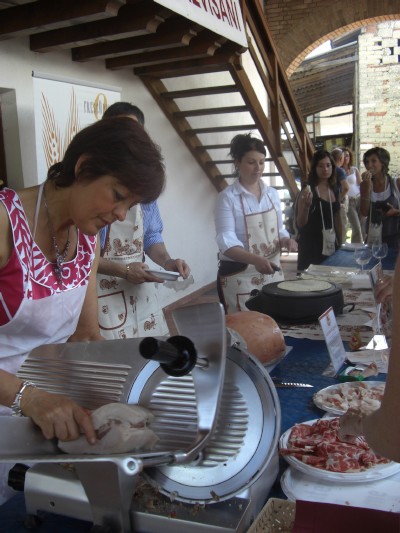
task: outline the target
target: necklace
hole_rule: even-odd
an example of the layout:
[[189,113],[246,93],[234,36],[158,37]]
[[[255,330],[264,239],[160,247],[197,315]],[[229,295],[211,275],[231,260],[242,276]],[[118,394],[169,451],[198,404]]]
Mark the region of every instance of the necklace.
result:
[[67,238],[63,252],[61,252],[56,238],[54,228],[50,216],[49,208],[48,208],[45,190],[45,185],[43,188],[43,195],[44,205],[46,210],[51,239],[52,239],[53,247],[56,257],[56,262],[53,267],[55,275],[59,283],[62,284],[63,272],[63,267],[68,251],[70,244],[69,236],[70,232],[70,225],[68,228]]

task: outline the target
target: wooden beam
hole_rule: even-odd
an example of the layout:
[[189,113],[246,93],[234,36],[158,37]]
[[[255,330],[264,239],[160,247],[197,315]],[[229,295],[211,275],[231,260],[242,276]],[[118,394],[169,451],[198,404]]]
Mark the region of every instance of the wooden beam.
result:
[[221,86],[202,87],[191,89],[186,89],[174,91],[171,91],[161,95],[162,97],[170,99],[186,98],[202,96],[215,95],[220,94],[235,93],[239,92],[236,85],[225,85]]
[[106,18],[115,17],[118,13],[121,7],[126,4],[126,0],[94,0],[87,2],[76,0],[60,0],[56,2],[52,0],[42,0],[39,2],[31,2],[0,10],[0,36],[7,37],[27,34],[36,28],[46,26],[59,27],[70,21],[86,19],[86,21],[98,20],[100,18]]
[[220,114],[226,114],[237,113],[248,112],[248,107],[243,105],[241,106],[218,107],[210,108],[204,108],[193,110],[180,111],[174,114],[177,117],[191,117]]
[[48,31],[34,34],[30,38],[30,47],[32,51],[41,52],[49,51],[60,48],[71,48],[80,44],[86,44],[107,37],[112,37],[123,34],[131,36],[137,32],[155,32],[158,26],[174,14],[157,4],[148,2],[145,0],[136,5],[128,4],[120,8],[117,16],[109,19],[63,27],[62,29]]
[[136,53],[153,50],[169,48],[188,45],[191,39],[200,32],[202,28],[186,19],[182,17],[173,17],[161,23],[154,33],[122,39],[112,40],[85,46],[72,48],[72,57],[74,61],[82,62],[95,59],[111,57],[125,53],[135,51]]
[[181,46],[164,50],[119,56],[114,58],[106,59],[106,69],[115,70],[126,68],[166,63],[190,59],[196,59],[213,55],[216,49],[220,47],[226,39],[211,32],[205,30],[192,39],[187,46]]
[[241,49],[240,45],[229,40],[226,44],[222,45],[220,49],[216,50],[213,56],[208,56],[203,58],[178,61],[174,61],[170,63],[158,64],[147,66],[134,68],[134,74],[140,77],[146,76],[163,79],[171,77],[190,75],[198,75],[204,73],[214,73],[227,71],[230,63],[238,57],[239,50]]

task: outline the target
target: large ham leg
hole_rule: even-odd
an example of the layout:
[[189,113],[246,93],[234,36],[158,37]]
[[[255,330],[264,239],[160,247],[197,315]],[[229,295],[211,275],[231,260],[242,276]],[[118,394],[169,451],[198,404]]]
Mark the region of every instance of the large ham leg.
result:
[[91,454],[104,455],[131,452],[146,449],[152,449],[159,438],[155,434],[147,425],[154,417],[149,411],[137,405],[130,405],[118,403],[110,403],[99,408],[92,413],[92,421],[97,433],[98,441],[93,445],[89,444],[84,435],[73,441],[59,441],[58,445],[60,449],[67,453],[74,454]]

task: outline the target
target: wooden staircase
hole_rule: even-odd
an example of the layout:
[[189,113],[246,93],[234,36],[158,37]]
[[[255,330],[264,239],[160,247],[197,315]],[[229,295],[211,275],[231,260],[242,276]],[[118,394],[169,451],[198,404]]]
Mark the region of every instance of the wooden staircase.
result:
[[273,44],[262,10],[257,0],[247,0],[242,4],[248,37],[248,51],[231,42],[220,44],[207,57],[134,68],[135,74],[139,76],[217,190],[221,190],[234,178],[232,161],[227,155],[231,138],[237,133],[251,133],[260,136],[264,141],[268,150],[267,164],[264,176],[270,184],[279,189],[287,189],[292,199],[299,189],[292,168],[296,168],[299,175],[306,176],[314,149]]

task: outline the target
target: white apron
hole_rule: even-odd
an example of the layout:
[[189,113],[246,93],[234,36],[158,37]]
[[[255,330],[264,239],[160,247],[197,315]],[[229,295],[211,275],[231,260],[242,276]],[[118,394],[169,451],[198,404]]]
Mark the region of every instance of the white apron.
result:
[[[248,237],[248,250],[257,255],[262,255],[279,267],[280,265],[280,246],[278,226],[278,219],[276,211],[271,201],[272,208],[268,211],[249,214],[245,214],[244,208],[242,199],[242,206]],[[240,311],[248,311],[245,303],[250,297],[251,290],[260,289],[265,285],[285,279],[281,270],[270,275],[258,273],[254,265],[248,265],[245,270],[236,274],[221,277],[220,280],[225,302],[227,315]]]
[[[31,288],[31,273],[23,264],[24,276],[24,297],[18,310],[9,323],[0,326],[0,365],[3,370],[16,374],[19,368],[30,351],[44,344],[63,343],[75,332],[86,291],[87,285],[77,287],[71,290],[63,291],[41,299],[35,300],[28,299],[27,295]],[[0,504],[15,493],[7,484],[8,471],[14,465],[0,463]],[[0,415],[11,415],[11,409],[0,405]],[[38,197],[38,205],[40,205],[41,193],[41,188]]]
[[[101,333],[106,339],[118,339],[151,336],[161,336],[169,334],[164,316],[157,297],[155,283],[133,284],[122,278],[98,274],[97,279],[98,309],[98,316]],[[110,227],[109,237],[103,258],[124,264],[143,261],[143,218],[141,209],[139,205],[129,210],[123,222],[114,222]]]

